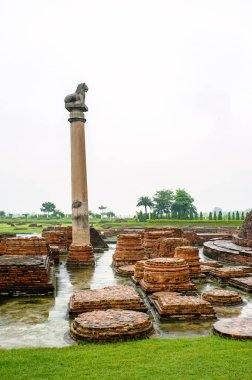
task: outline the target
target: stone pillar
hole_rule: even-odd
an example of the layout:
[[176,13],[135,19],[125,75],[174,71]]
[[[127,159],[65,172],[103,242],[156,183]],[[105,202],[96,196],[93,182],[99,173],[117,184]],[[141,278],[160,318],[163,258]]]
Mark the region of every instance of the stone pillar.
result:
[[88,89],[85,84],[80,84],[74,94],[68,95],[65,99],[65,108],[70,112],[69,119],[71,126],[71,172],[72,194],[72,244],[70,245],[67,263],[69,265],[79,266],[94,265],[94,255],[92,247],[90,243],[90,237],[88,215],[88,198],[87,179],[86,164],[85,141],[85,122],[84,111],[88,110],[85,104],[85,93]]

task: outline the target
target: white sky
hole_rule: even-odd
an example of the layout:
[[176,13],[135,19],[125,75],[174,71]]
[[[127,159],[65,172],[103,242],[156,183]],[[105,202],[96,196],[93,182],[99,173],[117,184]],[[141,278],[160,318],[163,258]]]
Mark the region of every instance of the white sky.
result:
[[158,190],[165,188],[185,188],[194,198],[199,211],[205,211],[217,206],[227,210],[244,209],[252,206],[251,151],[252,123],[252,55],[251,45],[252,27],[252,2],[243,0],[154,0],[84,0],[80,1],[48,0],[0,0],[0,132],[0,209],[11,212],[39,211],[42,201],[53,201],[60,210],[70,213],[70,135],[67,112],[64,108],[64,96],[75,91],[78,83],[85,81],[89,88],[86,99],[88,107],[86,131],[89,192],[89,208],[94,212],[101,203],[118,214],[133,214],[138,196],[146,195],[152,196]]

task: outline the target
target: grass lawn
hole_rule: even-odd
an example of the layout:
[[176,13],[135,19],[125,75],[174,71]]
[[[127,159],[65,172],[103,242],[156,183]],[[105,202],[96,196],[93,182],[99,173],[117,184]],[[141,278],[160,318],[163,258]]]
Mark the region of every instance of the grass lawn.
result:
[[[225,220],[220,221],[212,220],[166,220],[162,219],[158,220],[151,220],[144,222],[140,222],[133,220],[127,220],[127,219],[118,221],[114,220],[107,220],[89,219],[96,229],[102,229],[108,227],[147,227],[169,226],[186,227],[193,227],[197,226],[202,227],[222,227],[226,226],[235,227],[239,227],[242,223],[242,221],[230,220],[231,221]],[[55,218],[48,217],[50,218],[0,218],[0,233],[13,233],[17,234],[28,233],[41,233],[44,228],[53,227],[57,225],[68,226],[72,224],[71,217]],[[38,226],[29,226],[32,224],[36,224]]]
[[184,339],[153,339],[121,343],[97,345],[88,344],[83,346],[75,346],[64,348],[44,348],[28,349],[0,350],[0,379],[16,380],[33,379],[45,380],[56,379],[64,380],[68,379],[81,380],[118,380],[122,379],[139,380],[164,380],[168,379],[177,380],[185,380],[189,379],[198,380],[210,379],[241,380],[252,380],[252,341],[242,341],[230,340],[215,336],[194,339],[190,338]]

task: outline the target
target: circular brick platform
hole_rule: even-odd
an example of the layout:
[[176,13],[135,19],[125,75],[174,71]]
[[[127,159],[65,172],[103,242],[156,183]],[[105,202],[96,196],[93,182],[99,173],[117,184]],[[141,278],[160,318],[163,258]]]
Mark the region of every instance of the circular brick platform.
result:
[[223,336],[238,339],[252,339],[252,318],[239,318],[235,319],[226,319],[219,321],[214,324],[213,330],[214,332]]
[[116,268],[116,274],[123,276],[130,276],[134,275],[135,267],[135,265],[124,265],[126,266],[121,266]]
[[104,311],[96,311],[80,314],[74,321],[71,326],[70,331],[71,336],[76,340],[81,340],[97,342],[118,341],[144,338],[150,335],[153,331],[153,326],[149,317],[146,313],[124,310],[119,310],[109,309]]
[[203,299],[213,304],[220,305],[233,305],[242,303],[242,298],[239,293],[238,293],[234,291],[220,289],[217,289],[213,290],[207,291],[202,294]]

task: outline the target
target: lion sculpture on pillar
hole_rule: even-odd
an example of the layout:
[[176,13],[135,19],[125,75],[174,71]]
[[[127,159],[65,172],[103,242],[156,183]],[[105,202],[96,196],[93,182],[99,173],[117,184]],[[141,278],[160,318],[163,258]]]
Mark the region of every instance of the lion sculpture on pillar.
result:
[[76,92],[65,97],[64,102],[65,100],[65,108],[70,112],[74,111],[75,110],[79,110],[83,112],[87,112],[88,111],[88,107],[85,104],[85,96],[88,89],[87,85],[84,83],[82,83],[77,86]]

